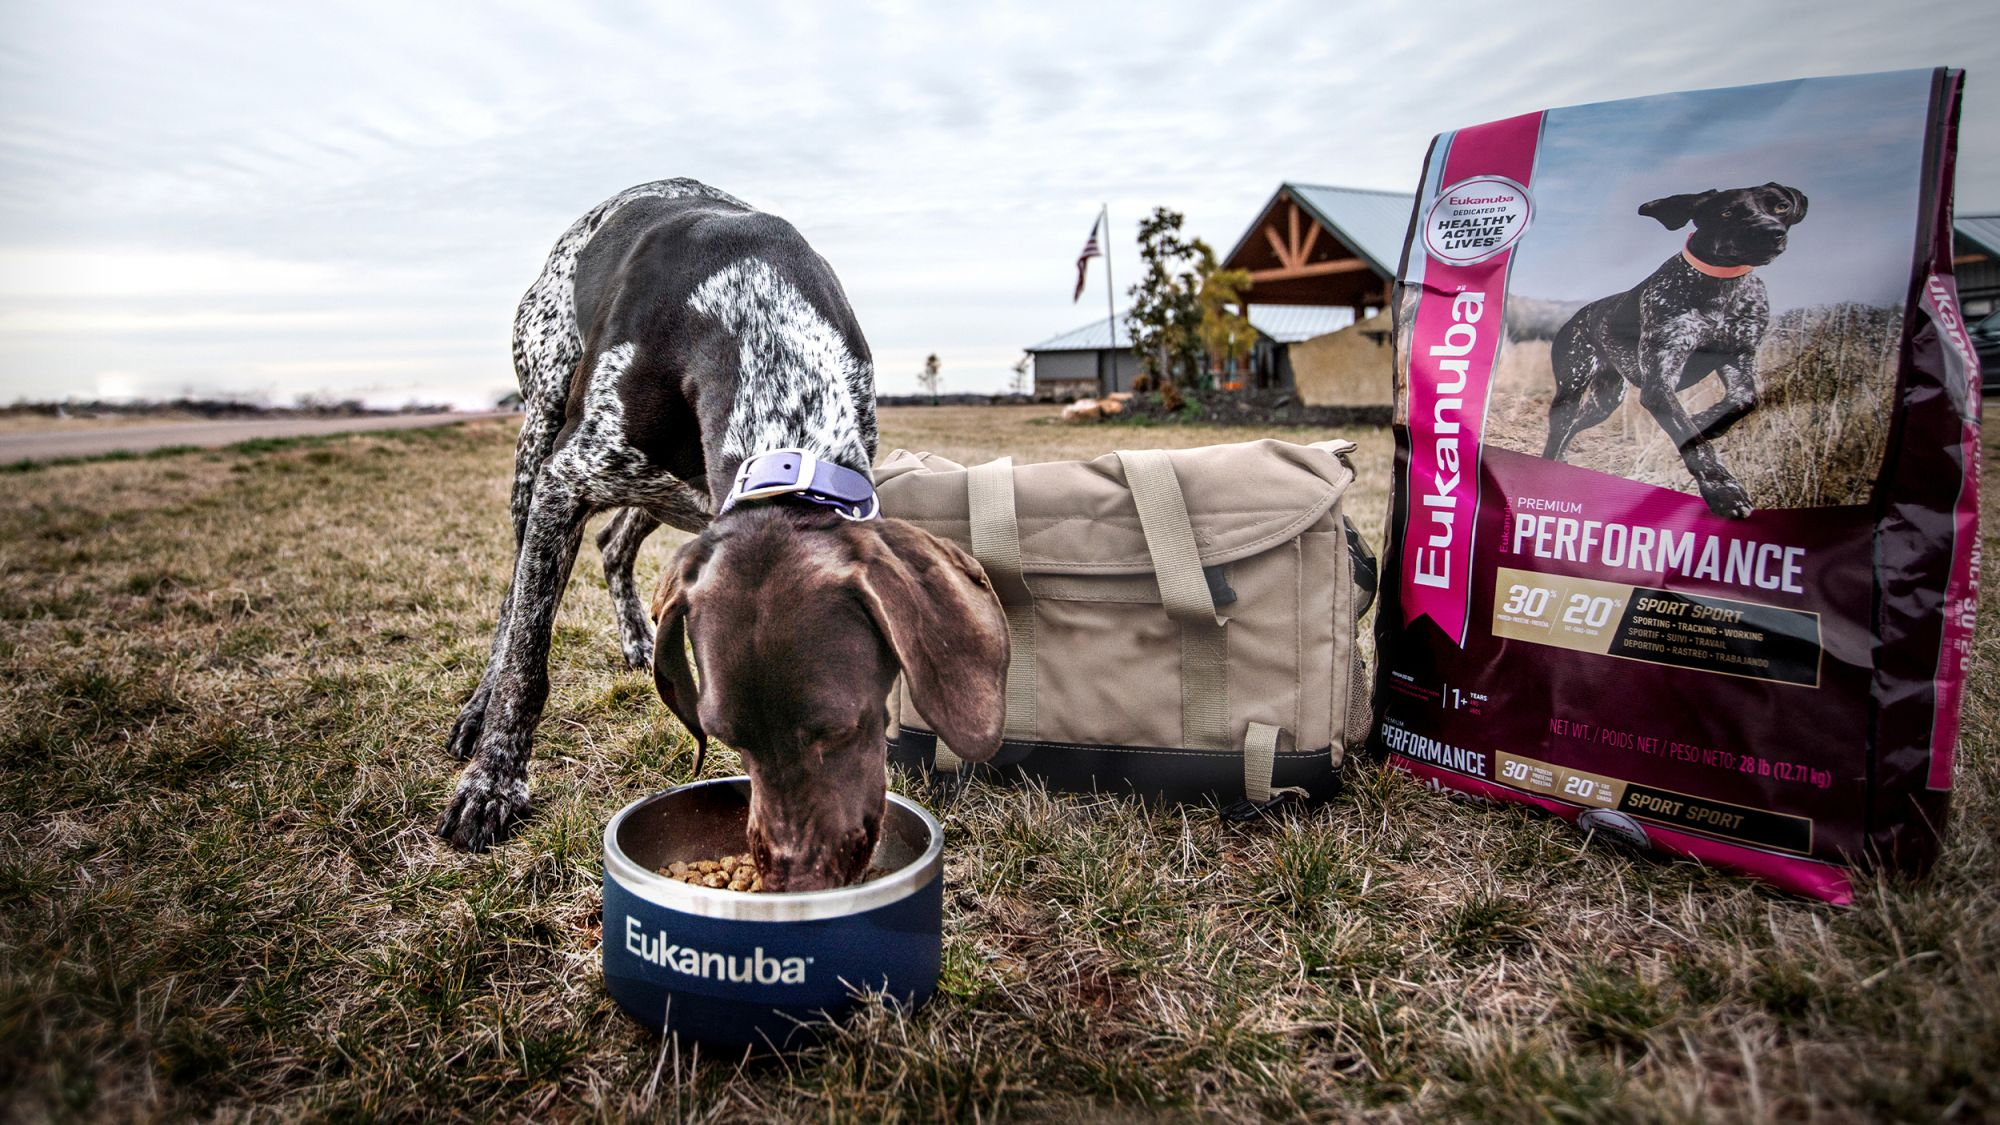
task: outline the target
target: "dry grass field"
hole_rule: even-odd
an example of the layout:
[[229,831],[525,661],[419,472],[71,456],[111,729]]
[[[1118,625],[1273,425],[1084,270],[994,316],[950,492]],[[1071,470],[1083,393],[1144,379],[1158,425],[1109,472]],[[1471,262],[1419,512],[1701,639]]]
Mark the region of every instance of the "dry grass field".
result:
[[[449,850],[430,831],[456,775],[442,738],[479,674],[508,563],[511,427],[489,424],[56,466],[0,476],[0,1120],[400,1119],[995,1120],[1003,1119],[1982,1120],[2000,1115],[2000,661],[1989,591],[1971,682],[1952,843],[1929,881],[1868,886],[1848,909],[1794,900],[1699,866],[1637,857],[1520,810],[1464,804],[1364,762],[1330,805],[1255,827],[1227,825],[1213,813],[978,786],[951,798],[906,778],[898,784],[938,810],[949,831],[945,977],[935,1002],[911,1016],[877,1009],[793,1058],[747,1062],[667,1049],[616,1011],[599,978],[600,828],[632,797],[688,780],[693,751],[642,675],[623,671],[595,555],[581,561],[554,638],[552,696],[537,748],[535,815],[512,842],[478,857]],[[974,461],[1004,452],[1028,460],[1256,436],[1198,427],[1058,428],[1033,409],[943,408],[885,411],[882,440]],[[1362,432],[1355,514],[1379,542],[1390,467],[1387,431]],[[650,581],[674,539],[662,533],[641,562]]]

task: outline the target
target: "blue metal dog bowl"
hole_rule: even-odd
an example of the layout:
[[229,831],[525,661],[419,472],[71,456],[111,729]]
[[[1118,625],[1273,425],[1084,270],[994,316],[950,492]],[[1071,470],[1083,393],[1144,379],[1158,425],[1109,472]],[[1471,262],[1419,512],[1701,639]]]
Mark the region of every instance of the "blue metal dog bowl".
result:
[[891,792],[873,864],[891,873],[869,882],[831,890],[753,894],[694,886],[656,873],[664,865],[745,852],[750,790],[747,776],[699,782],[641,799],[620,810],[605,830],[603,965],[608,991],[630,1015],[654,1030],[712,1044],[783,1047],[806,1033],[803,1025],[838,1017],[857,1003],[859,992],[881,993],[913,1009],[930,997],[940,974],[942,915],[942,829],[928,811]]

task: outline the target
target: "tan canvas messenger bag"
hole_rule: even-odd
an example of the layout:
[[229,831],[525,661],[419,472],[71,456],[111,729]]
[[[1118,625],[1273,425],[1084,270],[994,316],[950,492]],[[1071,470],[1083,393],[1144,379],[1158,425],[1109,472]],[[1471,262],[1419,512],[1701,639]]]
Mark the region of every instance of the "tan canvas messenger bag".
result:
[[[932,454],[896,450],[874,474],[883,512],[955,541],[983,564],[1008,618],[1010,645],[1004,745],[992,764],[1064,789],[1124,789],[1173,800],[1213,799],[1244,813],[1288,796],[1331,797],[1345,750],[1366,738],[1370,691],[1357,646],[1357,621],[1374,597],[1374,562],[1340,509],[1353,475],[1345,440],[1304,445],[1263,440],[1187,450],[1119,452],[1088,461],[1013,466],[1010,458],[968,468]],[[891,757],[909,767],[957,772],[963,764],[936,738],[900,688],[892,704]]]

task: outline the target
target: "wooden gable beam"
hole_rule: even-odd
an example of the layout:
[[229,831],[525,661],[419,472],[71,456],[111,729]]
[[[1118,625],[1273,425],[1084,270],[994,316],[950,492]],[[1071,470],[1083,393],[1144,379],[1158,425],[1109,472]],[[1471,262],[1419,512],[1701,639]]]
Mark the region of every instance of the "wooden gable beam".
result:
[[1268,240],[1281,268],[1292,268],[1294,264],[1291,260],[1287,248],[1281,239],[1275,225],[1269,225],[1263,228],[1263,232]]
[[1324,229],[1316,219],[1305,218],[1302,225],[1301,209],[1295,199],[1286,197],[1282,231],[1276,210],[1260,229],[1278,264],[1275,270],[1252,270],[1252,277],[1274,279],[1286,276],[1306,277],[1329,273],[1348,272],[1352,267],[1324,270],[1309,270],[1308,262]]
[[1303,266],[1308,260],[1322,229],[1318,222],[1315,221],[1309,224],[1303,243],[1297,249],[1293,266]]
[[1255,270],[1249,271],[1252,283],[1281,281],[1342,274],[1371,269],[1367,263],[1358,258],[1345,258],[1293,266],[1286,266],[1275,269]]

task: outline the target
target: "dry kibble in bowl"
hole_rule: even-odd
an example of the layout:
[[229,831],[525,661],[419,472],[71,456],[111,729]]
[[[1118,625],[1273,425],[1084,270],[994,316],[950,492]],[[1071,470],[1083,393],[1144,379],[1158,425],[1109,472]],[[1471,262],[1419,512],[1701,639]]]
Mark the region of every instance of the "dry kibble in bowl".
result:
[[[752,854],[726,855],[715,860],[675,861],[657,869],[657,873],[692,885],[750,893],[758,893],[764,890],[761,878],[757,875]],[[866,883],[890,874],[889,870],[871,865],[857,882]]]
[[749,853],[724,856],[715,860],[675,861],[659,869],[658,873],[693,885],[746,892],[759,892],[763,890],[762,880],[757,876],[753,859]]

